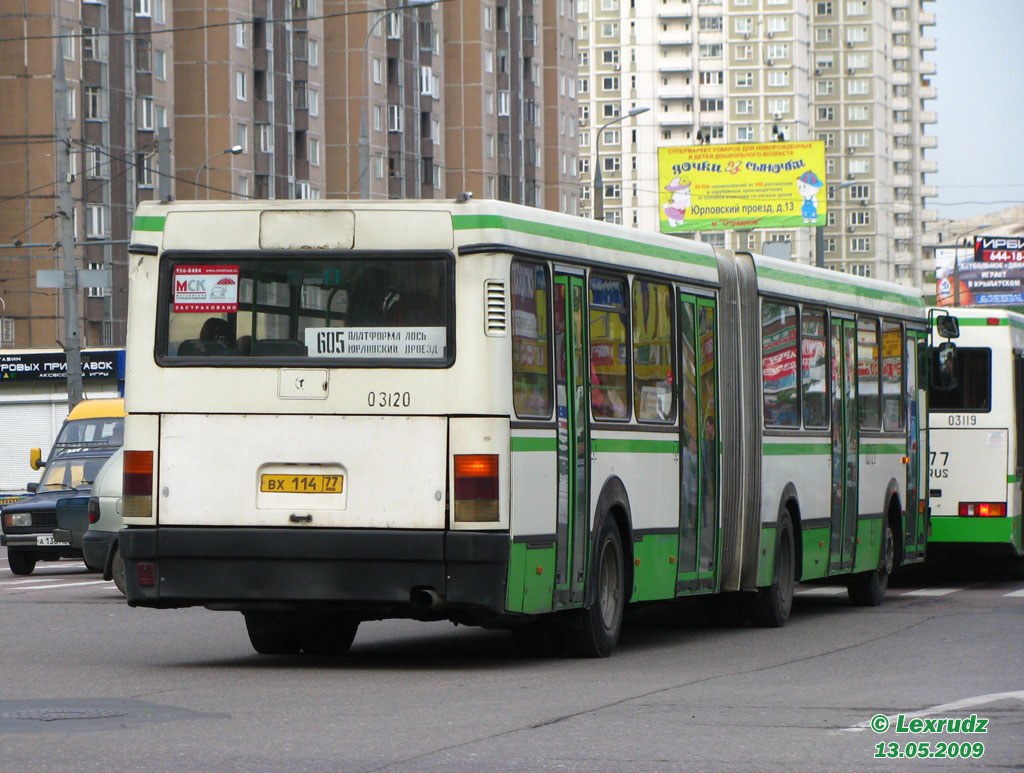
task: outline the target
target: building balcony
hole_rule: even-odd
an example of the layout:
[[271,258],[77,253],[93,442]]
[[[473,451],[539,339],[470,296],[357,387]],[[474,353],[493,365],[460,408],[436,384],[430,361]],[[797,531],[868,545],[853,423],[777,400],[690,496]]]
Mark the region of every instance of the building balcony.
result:
[[903,71],[895,71],[892,75],[892,83],[895,85],[910,85],[910,73]]
[[926,12],[920,12],[918,16],[918,22],[922,27],[929,26],[934,26],[936,23],[936,18],[934,13]]
[[661,126],[690,126],[694,124],[693,111],[671,110],[663,112],[658,115],[658,124]]
[[658,45],[665,47],[687,45],[692,45],[693,41],[693,33],[690,31],[679,30],[675,31],[662,32],[657,38]]
[[906,46],[894,46],[892,50],[892,59],[897,60],[906,60],[910,58],[910,49]]
[[664,19],[687,18],[692,17],[693,13],[693,5],[689,2],[669,2],[659,8],[657,14],[658,18]]
[[919,237],[919,243],[923,246],[937,245],[939,242],[939,232],[931,232],[925,231]]
[[919,72],[923,75],[934,75],[937,71],[937,67],[934,61],[921,60],[919,64]]
[[910,0],[892,0],[891,6],[896,9],[905,8],[909,8],[910,4]]
[[938,194],[936,185],[924,184],[919,187],[919,195],[925,198],[935,198]]
[[922,210],[920,213],[920,219],[922,223],[937,222],[938,220],[938,212],[934,210]]
[[895,174],[893,177],[892,186],[898,188],[909,188],[911,185],[911,179],[909,174]]
[[892,236],[895,239],[911,239],[913,235],[913,226],[905,225],[894,226]]
[[937,148],[938,144],[936,135],[925,135],[920,138],[920,147],[926,149],[932,149]]
[[909,97],[894,97],[893,99],[892,106],[893,110],[910,110],[910,101]]
[[924,159],[919,162],[919,168],[922,173],[937,173],[937,162],[929,159]]
[[932,51],[936,49],[937,44],[936,39],[932,38],[919,38],[918,48],[923,51]]
[[658,94],[658,98],[664,100],[692,99],[694,95],[694,88],[692,85],[678,84],[662,87]]
[[908,20],[894,20],[892,27],[892,34],[909,34],[910,30],[910,24]]
[[912,210],[912,206],[911,202],[898,200],[893,202],[893,212],[899,214],[909,214]]
[[658,70],[662,72],[692,72],[693,68],[693,57],[667,57],[658,61]]
[[917,96],[922,100],[933,99],[937,98],[937,89],[933,86],[921,86],[918,90]]
[[910,137],[912,127],[910,123],[903,122],[893,123],[893,136]]
[[895,162],[908,162],[912,160],[913,154],[910,148],[897,148],[893,150],[892,159]]
[[913,260],[913,254],[908,251],[900,251],[892,253],[894,263],[899,264],[910,264]]
[[918,120],[923,124],[933,124],[937,123],[937,114],[933,111],[923,111],[918,114]]

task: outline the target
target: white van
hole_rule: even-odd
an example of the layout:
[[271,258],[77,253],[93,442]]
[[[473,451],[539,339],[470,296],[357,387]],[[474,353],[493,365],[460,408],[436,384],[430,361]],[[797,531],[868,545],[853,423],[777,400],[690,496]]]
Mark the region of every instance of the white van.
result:
[[122,527],[122,491],[123,449],[118,449],[106,462],[97,475],[92,487],[88,510],[89,516],[89,527],[82,540],[84,560],[88,568],[102,573],[105,580],[113,580],[119,591],[125,594],[124,567],[118,545],[117,533]]

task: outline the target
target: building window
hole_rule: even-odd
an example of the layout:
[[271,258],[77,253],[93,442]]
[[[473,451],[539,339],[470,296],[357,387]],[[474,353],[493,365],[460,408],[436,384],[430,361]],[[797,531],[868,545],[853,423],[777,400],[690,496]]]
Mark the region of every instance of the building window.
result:
[[102,118],[101,90],[99,86],[84,86],[84,109],[85,113],[84,117],[88,120],[97,120]]
[[509,116],[510,112],[511,96],[509,91],[498,91],[498,116]]
[[849,213],[849,224],[854,227],[870,225],[871,218],[870,215],[870,211],[866,210],[857,210]]
[[248,136],[247,125],[239,122],[236,126],[235,144],[241,147],[244,153],[248,151]]
[[722,71],[701,71],[699,80],[702,85],[721,85],[724,81]]
[[769,60],[776,61],[789,58],[789,43],[769,43],[766,47],[766,55]]
[[607,146],[618,146],[620,143],[620,131],[617,129],[611,129],[603,132],[603,144]]
[[149,154],[143,153],[136,153],[136,170],[139,187],[152,188],[154,183],[154,178],[153,171],[149,164]]
[[619,88],[619,80],[618,76],[607,76],[602,78],[602,89],[605,91],[617,91]]
[[736,115],[752,115],[754,111],[754,99],[739,99],[735,101],[736,109]]
[[852,79],[847,81],[847,94],[853,96],[858,96],[867,95],[869,91],[869,83],[868,79]]
[[239,101],[247,101],[247,80],[246,73],[242,72],[236,72],[236,99]]
[[273,152],[274,148],[274,136],[273,125],[269,123],[258,123],[259,148],[260,152],[267,153]]
[[847,116],[849,121],[854,122],[861,122],[868,121],[870,117],[870,107],[867,105],[850,105],[847,109]]
[[309,89],[307,94],[309,115],[312,117],[319,117],[319,92],[315,89]]
[[767,17],[767,32],[771,34],[784,34],[789,32],[790,28],[790,21],[788,16],[773,15]]
[[605,22],[601,24],[601,36],[607,38],[617,38],[619,34],[619,22]]
[[768,113],[776,117],[780,117],[789,113],[790,111],[790,98],[771,98],[767,100],[767,109]]
[[399,132],[403,131],[403,114],[401,105],[387,105],[388,113],[388,132]]
[[767,74],[767,85],[770,87],[788,87],[790,83],[790,75],[789,70],[769,70]]
[[165,51],[161,50],[154,50],[153,69],[153,74],[157,79],[162,81],[166,80],[166,62],[167,56]]
[[135,0],[135,15],[138,16],[150,17],[152,14],[152,5],[151,0]]
[[750,126],[739,126],[737,129],[737,133],[736,137],[738,142],[750,142],[756,140],[756,135],[754,127]]
[[817,96],[831,96],[834,92],[834,81],[830,80],[818,80],[815,85],[815,92]]
[[82,56],[83,60],[97,60],[101,59],[101,50],[96,28],[90,27],[83,27],[81,43],[82,43]]
[[748,61],[753,59],[753,46],[750,44],[742,44],[734,46],[734,57],[736,61]]
[[753,72],[749,71],[744,71],[742,72],[737,72],[735,78],[735,85],[738,87],[749,87],[753,85]]
[[818,121],[834,121],[834,108],[831,106],[820,106],[816,108],[816,116]]
[[819,27],[815,29],[815,43],[832,44],[834,37],[834,28],[830,27]]
[[141,130],[153,130],[154,126],[153,113],[153,97],[140,97],[138,100],[139,109],[138,122],[138,128]]
[[850,239],[850,252],[871,252],[871,247],[872,241],[871,237],[854,237]]
[[86,234],[87,238],[102,238],[107,236],[109,219],[107,209],[105,205],[89,204],[86,207]]

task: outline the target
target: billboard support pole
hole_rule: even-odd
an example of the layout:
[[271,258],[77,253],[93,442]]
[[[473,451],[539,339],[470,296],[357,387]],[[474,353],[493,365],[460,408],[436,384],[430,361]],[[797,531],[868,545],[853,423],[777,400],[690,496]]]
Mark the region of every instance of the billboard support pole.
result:
[[815,265],[819,268],[825,268],[824,255],[824,225],[819,225],[814,227],[815,235]]

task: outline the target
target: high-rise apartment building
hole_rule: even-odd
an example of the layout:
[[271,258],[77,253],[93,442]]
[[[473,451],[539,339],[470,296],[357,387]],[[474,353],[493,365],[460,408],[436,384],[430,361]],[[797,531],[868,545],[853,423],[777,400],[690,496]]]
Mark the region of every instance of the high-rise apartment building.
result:
[[[579,0],[579,107],[582,197],[586,214],[591,212],[593,165],[600,157],[606,219],[653,231],[659,227],[657,147],[708,143],[822,140],[825,144],[829,210],[820,257],[813,228],[779,229],[755,232],[703,232],[699,237],[713,243],[762,251],[769,241],[803,263],[822,259],[826,267],[920,286],[926,223],[936,216],[925,208],[925,199],[936,194],[923,177],[936,169],[924,152],[935,145],[935,137],[925,132],[936,116],[924,108],[936,92],[930,81],[935,65],[923,58],[936,44],[925,32],[935,21],[922,0]],[[649,107],[649,113],[610,124],[632,107]]]
[[575,84],[575,5],[569,0],[495,0],[480,2],[376,2],[357,14],[347,2],[325,2],[326,57],[332,72],[347,72],[346,78],[329,78],[326,84],[329,122],[328,195],[403,198],[454,196],[462,192],[575,213],[578,195]]
[[[69,88],[65,102],[72,147],[71,192],[78,268],[112,269],[112,287],[81,290],[82,345],[123,345],[127,284],[127,248],[136,202],[161,196],[160,180],[173,198],[432,198],[465,192],[575,213],[579,191],[576,104],[576,7],[573,0],[372,0],[357,7],[343,0],[80,0],[28,0],[5,20],[0,49],[0,299],[0,347],[53,347],[64,339],[61,291],[36,287],[36,271],[61,269],[59,193],[55,155],[55,61],[61,56]],[[160,129],[168,130],[169,164],[160,169],[158,157]]]

